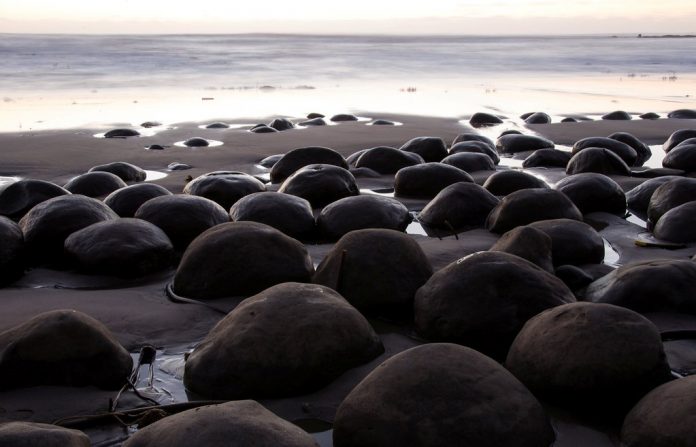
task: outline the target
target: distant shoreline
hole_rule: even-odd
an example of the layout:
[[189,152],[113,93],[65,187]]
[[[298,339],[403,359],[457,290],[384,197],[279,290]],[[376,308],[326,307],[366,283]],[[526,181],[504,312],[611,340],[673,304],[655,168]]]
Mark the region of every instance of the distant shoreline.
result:
[[640,34],[636,37],[641,38],[660,39],[687,38],[696,38],[696,35],[691,34],[685,35],[642,35]]

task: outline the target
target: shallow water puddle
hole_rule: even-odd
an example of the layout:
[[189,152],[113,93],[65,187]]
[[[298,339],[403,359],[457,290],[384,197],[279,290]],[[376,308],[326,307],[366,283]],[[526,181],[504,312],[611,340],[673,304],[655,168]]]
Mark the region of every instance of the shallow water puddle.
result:
[[0,187],[4,186],[8,184],[13,183],[22,179],[21,177],[1,176],[0,177]]
[[604,260],[604,264],[615,267],[619,267],[619,263],[620,256],[618,252],[612,246],[607,239],[603,238],[605,255]]
[[419,235],[428,236],[427,232],[425,230],[421,224],[421,223],[415,220],[414,220],[407,226],[406,231],[407,234],[414,234]]
[[361,194],[381,195],[379,196],[394,198],[394,189],[390,188],[387,188],[383,189],[360,189],[360,194]]
[[145,182],[146,181],[152,181],[159,180],[168,176],[168,175],[169,174],[158,171],[150,170],[145,170],[146,174]]

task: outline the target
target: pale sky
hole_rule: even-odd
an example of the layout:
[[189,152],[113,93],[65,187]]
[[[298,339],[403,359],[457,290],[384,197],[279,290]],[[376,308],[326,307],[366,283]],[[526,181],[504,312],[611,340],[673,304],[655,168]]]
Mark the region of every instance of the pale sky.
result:
[[247,33],[256,32],[279,33],[366,33],[415,34],[505,34],[690,33],[696,32],[696,0],[690,0],[467,0],[322,0],[262,0],[238,2],[231,0],[0,0],[0,32],[73,33]]

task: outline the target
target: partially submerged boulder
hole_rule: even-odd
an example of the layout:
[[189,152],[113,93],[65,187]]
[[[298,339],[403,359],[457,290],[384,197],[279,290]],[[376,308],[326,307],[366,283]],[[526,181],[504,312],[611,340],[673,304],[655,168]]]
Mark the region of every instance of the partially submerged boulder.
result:
[[270,176],[272,183],[281,183],[300,169],[308,165],[321,164],[337,166],[348,170],[348,164],[341,154],[330,148],[312,146],[294,149],[288,152],[279,159],[271,168]]
[[491,171],[495,170],[495,165],[493,160],[486,154],[470,152],[460,152],[449,155],[442,160],[442,163],[451,165],[463,170],[464,171],[469,173],[479,171]]
[[448,154],[447,148],[445,143],[440,137],[418,137],[410,140],[403,144],[399,149],[403,151],[417,154],[421,156],[425,162],[441,162]]
[[628,210],[643,220],[647,220],[649,206],[651,198],[656,189],[665,183],[680,177],[676,176],[663,176],[661,177],[652,178],[645,181],[627,192],[626,191],[627,206]]
[[490,251],[499,251],[515,255],[527,260],[550,273],[554,273],[552,254],[552,240],[547,234],[540,230],[529,226],[521,226],[513,229],[505,233],[501,237],[490,249]]
[[664,152],[669,152],[675,147],[684,141],[691,138],[696,138],[696,129],[681,129],[672,133],[663,145]]
[[407,207],[400,202],[392,198],[374,195],[360,195],[337,200],[323,208],[317,219],[317,226],[322,235],[330,240],[336,240],[351,231],[372,228],[382,228],[404,232],[412,219]]
[[72,194],[70,192],[55,184],[46,181],[33,179],[21,179],[0,187],[0,214],[14,220],[19,220],[32,208],[36,205],[42,202],[55,197]]
[[682,170],[686,172],[691,172],[696,171],[696,143],[692,144],[681,144],[674,148],[664,156],[662,163],[663,167],[668,168]]
[[474,227],[483,227],[489,214],[499,203],[499,199],[482,187],[474,183],[464,182],[459,182],[445,188],[431,201],[425,206],[418,216],[419,221],[431,227],[454,231]]
[[245,196],[253,193],[265,191],[266,187],[261,181],[250,175],[245,173],[233,171],[214,171],[216,172],[207,173],[195,178],[186,185],[183,191],[186,194],[203,197],[211,200],[219,204],[223,209],[228,210],[236,201]]
[[495,165],[499,164],[500,158],[495,146],[486,142],[474,140],[470,140],[464,141],[452,145],[449,151],[450,155],[461,153],[480,153],[489,156]]
[[637,152],[637,157],[634,166],[641,166],[652,157],[652,152],[649,146],[632,134],[625,132],[616,132],[611,134],[608,138],[613,139],[626,144],[633,148]]
[[231,221],[250,221],[262,223],[275,228],[289,236],[300,240],[310,238],[315,234],[315,221],[311,205],[307,200],[293,195],[274,192],[257,192],[244,197],[235,203],[230,210]]
[[621,217],[625,217],[627,205],[625,193],[621,187],[613,180],[605,175],[597,173],[581,173],[568,176],[556,183],[554,188],[567,196],[583,214],[595,212],[605,212],[617,215]]
[[294,195],[305,199],[310,202],[313,208],[320,208],[342,198],[358,195],[359,191],[355,178],[347,169],[331,165],[321,164],[314,164],[303,167],[285,180],[281,185],[278,192]]
[[424,163],[423,158],[417,154],[400,150],[392,147],[382,146],[367,149],[361,152],[355,163],[355,168],[369,168],[381,174],[394,174],[402,168],[419,164]]
[[526,158],[525,159],[522,164],[523,168],[541,167],[552,168],[556,167],[565,169],[572,156],[571,153],[555,149],[540,149],[535,151]]
[[22,276],[25,267],[24,238],[22,231],[18,224],[5,217],[0,216],[0,288],[13,282],[17,279]]
[[104,200],[105,204],[121,217],[133,217],[140,206],[152,198],[173,194],[162,186],[151,183],[140,183],[132,185],[117,190],[108,195]]
[[693,228],[696,228],[696,202],[687,202],[670,210],[660,217],[653,231],[656,238],[670,242],[679,243],[691,243],[696,242],[696,233]]
[[647,213],[649,226],[657,223],[664,214],[670,210],[680,205],[696,200],[696,179],[692,178],[677,178],[664,183],[656,188],[650,199]]
[[566,173],[570,175],[587,172],[594,172],[607,175],[617,175],[630,176],[631,172],[629,167],[620,157],[610,150],[605,148],[589,147],[578,152],[571,158],[566,167]]
[[475,128],[482,127],[494,126],[503,123],[502,119],[495,115],[488,113],[482,112],[478,112],[470,117],[469,123]]
[[116,190],[127,186],[125,182],[118,176],[109,172],[103,172],[95,171],[82,174],[72,179],[64,185],[65,189],[73,194],[78,194],[90,197],[101,197],[109,194]]
[[119,177],[125,182],[143,182],[146,178],[146,172],[141,168],[130,163],[119,161],[95,166],[90,168],[88,172],[109,172]]
[[582,221],[582,214],[568,197],[556,190],[535,188],[516,191],[503,198],[487,217],[486,226],[489,231],[501,234],[521,225],[526,225],[538,221],[564,218]]
[[600,234],[588,224],[575,220],[562,218],[538,221],[528,225],[542,231],[551,238],[552,242],[553,261],[555,266],[597,264],[603,262],[605,255],[604,243]]
[[90,439],[87,435],[80,431],[47,424],[21,421],[23,422],[12,422],[0,423],[0,445],[16,447],[90,447],[91,443]]
[[574,155],[588,148],[602,148],[607,149],[619,156],[628,166],[635,166],[638,159],[638,155],[635,149],[629,145],[617,139],[605,137],[588,137],[578,141],[573,145],[572,154]]
[[484,188],[494,195],[499,196],[505,196],[513,192],[524,189],[537,188],[549,188],[549,185],[543,180],[533,175],[526,172],[515,170],[502,170],[494,173],[487,178],[483,185]]
[[448,186],[458,182],[467,182],[474,183],[473,178],[467,173],[453,166],[441,163],[426,163],[404,168],[403,168],[396,173],[394,184],[394,191],[396,196],[403,197],[421,198],[432,199],[441,191]]
[[552,149],[555,147],[554,142],[545,138],[535,135],[507,134],[507,135],[500,136],[496,142],[496,149],[502,153],[512,154],[520,152],[534,151],[540,149]]

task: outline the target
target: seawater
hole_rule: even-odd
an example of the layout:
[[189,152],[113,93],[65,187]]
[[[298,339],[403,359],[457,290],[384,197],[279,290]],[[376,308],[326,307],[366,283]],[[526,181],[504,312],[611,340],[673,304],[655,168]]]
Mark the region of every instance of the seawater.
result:
[[481,108],[517,113],[546,107],[549,113],[602,112],[619,107],[661,111],[693,105],[696,92],[696,39],[639,38],[632,36],[335,36],[277,35],[32,35],[0,34],[0,129],[50,126],[68,120],[126,120],[165,110],[183,120],[219,113],[224,117],[303,113],[317,107],[332,107],[338,111],[359,110],[450,115],[471,113]]

